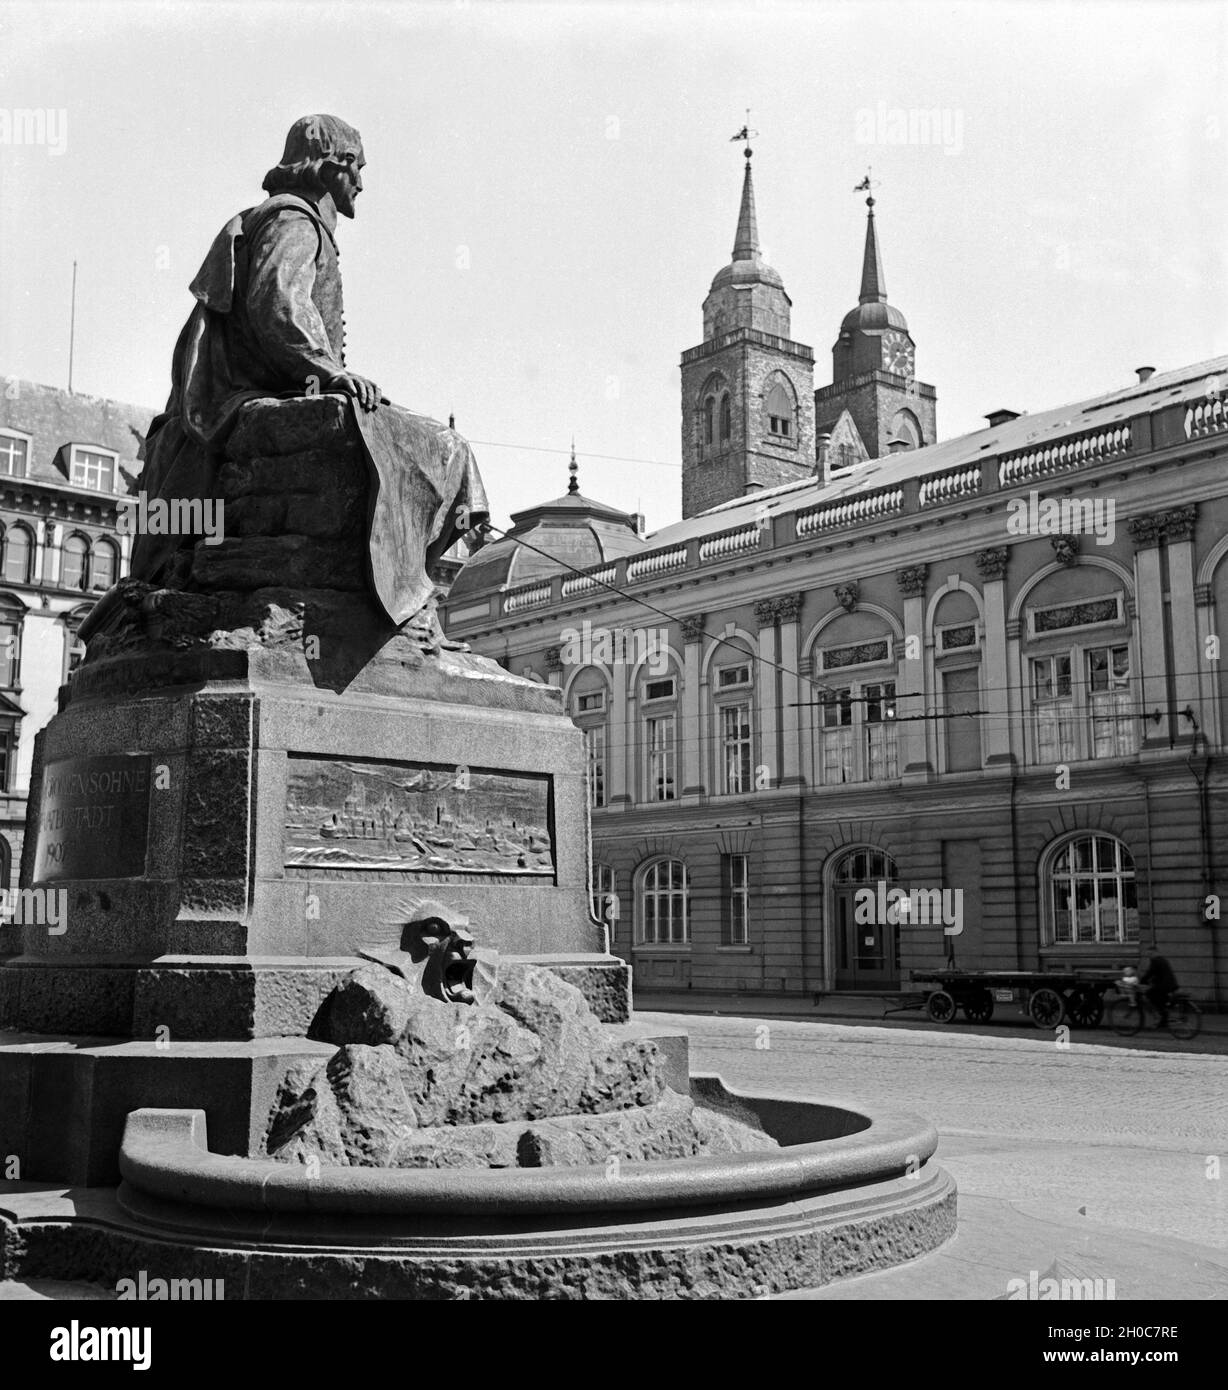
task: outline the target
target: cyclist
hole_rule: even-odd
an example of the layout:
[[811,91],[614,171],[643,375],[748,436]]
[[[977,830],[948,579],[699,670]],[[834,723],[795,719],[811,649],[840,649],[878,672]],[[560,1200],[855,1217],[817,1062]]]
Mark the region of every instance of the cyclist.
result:
[[1147,970],[1141,975],[1140,982],[1146,989],[1146,997],[1156,1009],[1159,1015],[1158,1027],[1165,1028],[1168,1024],[1168,1010],[1171,999],[1178,989],[1178,982],[1170,964],[1165,957],[1156,953],[1151,953],[1147,958]]

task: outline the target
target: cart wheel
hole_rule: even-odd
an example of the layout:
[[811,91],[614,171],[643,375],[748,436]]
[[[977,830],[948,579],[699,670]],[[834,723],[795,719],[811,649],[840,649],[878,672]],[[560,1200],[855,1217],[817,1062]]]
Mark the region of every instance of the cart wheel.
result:
[[1082,986],[1073,991],[1068,1001],[1067,1009],[1071,1021],[1077,1026],[1083,1028],[1094,1028],[1099,1026],[1104,1014],[1104,1003],[1100,992],[1092,988]]
[[930,994],[927,1000],[926,1006],[928,1014],[932,1021],[945,1024],[953,1021],[956,1013],[956,1006],[954,998],[945,991],[939,990]]
[[1062,1022],[1065,1015],[1065,1003],[1060,993],[1050,987],[1042,987],[1032,992],[1028,1004],[1028,1013],[1037,1027],[1044,1029],[1056,1029]]
[[966,1019],[971,1023],[979,1024],[987,1022],[992,1018],[994,1010],[994,999],[990,989],[982,988],[975,991],[965,999],[963,1006]]

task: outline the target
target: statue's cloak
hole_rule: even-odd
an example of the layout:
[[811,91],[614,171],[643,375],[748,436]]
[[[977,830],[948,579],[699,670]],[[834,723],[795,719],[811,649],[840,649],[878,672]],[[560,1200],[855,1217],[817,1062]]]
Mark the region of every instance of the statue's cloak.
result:
[[[332,228],[309,198],[281,193],[231,219],[219,233],[191,287],[196,304],[176,343],[168,408],[150,424],[141,486],[150,498],[209,500],[218,496],[216,472],[239,411],[251,399],[319,394],[332,374],[344,370],[344,324],[340,274]],[[368,461],[368,571],[372,589],[391,621],[399,626],[414,616],[432,594],[431,567],[458,537],[487,518],[487,500],[469,444],[451,429],[389,403],[365,413],[350,399],[350,409]],[[178,553],[197,538],[142,534],[134,539],[131,575],[155,583],[169,582]]]

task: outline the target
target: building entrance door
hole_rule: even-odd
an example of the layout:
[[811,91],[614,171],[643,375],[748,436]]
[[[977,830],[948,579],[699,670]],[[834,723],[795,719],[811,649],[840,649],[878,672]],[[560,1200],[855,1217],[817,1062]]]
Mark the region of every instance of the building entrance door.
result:
[[[836,964],[835,988],[840,989],[895,989],[898,985],[899,925],[879,921],[876,907],[858,914],[856,896],[859,889],[871,889],[877,904],[879,884],[887,891],[897,883],[896,866],[891,857],[880,850],[865,848],[847,851],[838,862],[832,882],[832,921],[835,934]],[[859,922],[858,915],[872,919]]]

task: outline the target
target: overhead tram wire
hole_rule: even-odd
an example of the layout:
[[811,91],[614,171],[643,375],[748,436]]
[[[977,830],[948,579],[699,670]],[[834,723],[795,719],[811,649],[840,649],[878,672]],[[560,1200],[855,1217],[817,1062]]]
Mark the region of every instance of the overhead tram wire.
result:
[[[646,609],[671,622],[682,623],[682,618],[563,560],[488,522],[478,528],[484,533],[493,532],[538,555],[574,575],[588,579],[621,598]],[[967,717],[1003,719],[1008,723],[1028,719],[1034,711],[1010,711],[975,710],[971,711],[938,711],[917,715],[897,715],[883,723],[921,722]],[[751,652],[752,659],[808,684],[817,691],[834,691],[837,687],[818,683],[813,675],[808,676]],[[1129,717],[1150,720],[1155,701],[1127,701],[1125,709],[1136,712]],[[743,644],[701,629],[700,635],[718,645],[726,645],[746,655]],[[1031,692],[1032,683],[1008,683],[991,687],[1006,692]],[[820,700],[790,702],[787,708],[827,708],[831,702]],[[924,698],[927,691],[897,692],[893,700]],[[878,703],[882,699],[861,695],[849,698],[849,702],[857,704]],[[1206,673],[1199,670],[1172,673],[1173,678],[1198,677]],[[1180,718],[1184,711],[1175,711]]]

